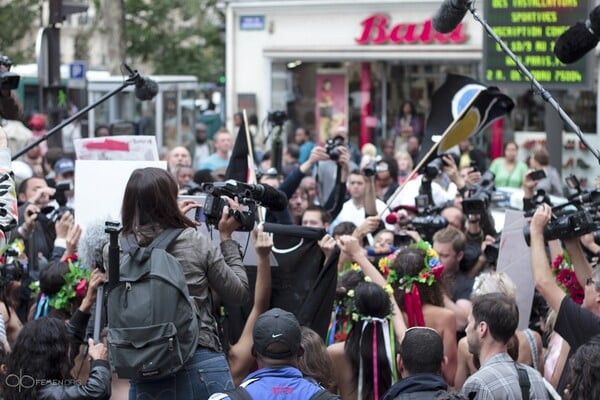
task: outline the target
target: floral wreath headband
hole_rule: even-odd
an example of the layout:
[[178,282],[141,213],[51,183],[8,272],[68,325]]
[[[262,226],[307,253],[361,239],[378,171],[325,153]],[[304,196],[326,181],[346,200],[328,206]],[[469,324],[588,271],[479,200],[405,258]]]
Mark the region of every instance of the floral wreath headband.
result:
[[398,278],[394,269],[392,268],[398,253],[395,253],[381,259],[378,266],[381,272],[386,279],[388,286],[395,286],[404,291],[404,308],[407,314],[409,327],[418,326],[425,326],[420,295],[417,283],[427,284],[429,287],[441,279],[444,267],[439,258],[438,253],[434,250],[429,242],[421,240],[419,242],[409,247],[423,250],[425,254],[423,267],[418,274],[412,276],[407,274]]
[[398,253],[398,251],[380,259],[378,265],[380,271],[388,283],[393,286],[397,285],[397,287],[407,292],[412,292],[414,283],[422,283],[431,286],[434,282],[438,282],[441,278],[444,268],[439,258],[439,254],[435,251],[429,242],[421,240],[417,243],[409,246],[409,247],[423,250],[425,254],[423,267],[417,275],[413,276],[406,274],[399,278],[397,276],[396,271],[392,268]]
[[567,252],[563,250],[563,253],[558,255],[552,262],[552,271],[557,283],[566,294],[576,303],[580,305],[582,304],[585,293],[583,288],[577,278],[570,259]]
[[[41,293],[36,310],[34,319],[48,315],[48,306],[58,310],[67,309],[73,298],[84,298],[91,277],[91,273],[88,269],[81,267],[76,255],[67,258],[67,262],[69,271],[62,275],[65,282],[57,293],[50,296],[44,293]],[[40,284],[38,280],[30,284],[29,288],[36,294],[40,294]]]

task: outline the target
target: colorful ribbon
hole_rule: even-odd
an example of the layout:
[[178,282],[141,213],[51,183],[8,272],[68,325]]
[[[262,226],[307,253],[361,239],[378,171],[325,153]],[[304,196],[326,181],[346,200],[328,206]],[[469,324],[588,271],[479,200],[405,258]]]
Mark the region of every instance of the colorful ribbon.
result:
[[[394,332],[393,328],[393,324],[390,324],[388,318],[366,317],[362,317],[363,323],[361,331],[361,339],[358,343],[362,344],[362,336],[367,326],[371,323],[373,324],[372,341],[373,373],[374,399],[379,399],[379,386],[378,351],[377,353],[378,344],[376,324],[377,322],[382,325],[382,329],[384,344],[386,351],[386,357],[392,373],[392,383],[397,382],[397,373],[395,363],[395,357],[393,340],[392,340]],[[362,399],[363,388],[364,384],[364,370],[362,357],[360,357],[359,366],[358,389],[358,399]],[[359,344],[359,354],[362,354],[361,348]]]
[[41,317],[44,317],[48,315],[49,302],[49,298],[46,294],[42,293],[38,301],[37,307],[36,308],[36,312],[34,316],[34,320],[36,320]]
[[417,285],[413,283],[411,291],[405,293],[404,301],[408,319],[409,328],[415,326],[425,326],[420,295]]

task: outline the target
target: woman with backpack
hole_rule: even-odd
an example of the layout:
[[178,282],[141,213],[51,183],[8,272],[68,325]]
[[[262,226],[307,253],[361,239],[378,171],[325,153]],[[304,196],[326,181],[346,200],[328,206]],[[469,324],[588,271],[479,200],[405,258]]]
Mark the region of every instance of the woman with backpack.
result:
[[[139,246],[141,251],[166,230],[178,229],[182,231],[166,246],[166,252],[176,259],[183,270],[188,291],[197,315],[198,329],[197,347],[190,357],[184,360],[184,365],[173,374],[155,379],[144,377],[130,379],[129,399],[206,399],[213,393],[233,389],[233,380],[218,336],[217,319],[213,312],[215,294],[223,301],[229,304],[243,304],[249,297],[248,279],[243,265],[240,247],[232,238],[232,233],[241,226],[229,212],[230,208],[239,208],[237,202],[230,198],[226,199],[229,205],[224,207],[218,226],[220,245],[216,246],[204,235],[197,231],[195,224],[182,213],[177,202],[177,184],[172,176],[163,169],[149,167],[135,170],[130,177],[125,190],[122,207],[122,229],[121,248],[124,240]],[[109,345],[111,341],[111,306],[109,293],[108,313]],[[162,298],[162,302],[171,302],[171,298]],[[160,293],[149,293],[148,296],[160,296]],[[123,263],[121,263],[121,279],[123,276]],[[111,346],[110,351],[120,348]],[[115,359],[111,353],[111,361]]]

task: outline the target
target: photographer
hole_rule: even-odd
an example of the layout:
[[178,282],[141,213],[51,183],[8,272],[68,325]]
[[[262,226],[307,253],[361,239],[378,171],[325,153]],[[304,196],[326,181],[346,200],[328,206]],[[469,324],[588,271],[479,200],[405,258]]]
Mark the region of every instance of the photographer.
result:
[[347,132],[345,128],[336,130],[335,134],[329,139],[325,145],[325,149],[329,159],[324,160],[319,162],[314,169],[314,175],[318,185],[320,198],[319,197],[320,204],[326,204],[326,208],[330,209],[326,203],[338,185],[345,184],[348,171],[352,171],[358,169],[358,165],[352,161],[350,146],[347,140]]
[[[554,330],[570,345],[569,359],[578,348],[600,332],[600,269],[596,268],[593,270],[585,258],[579,243],[579,238],[572,238],[564,241],[573,265],[577,279],[584,288],[584,297],[581,308],[565,293],[557,283],[551,271],[545,248],[544,231],[552,216],[552,208],[546,204],[542,204],[536,211],[531,221],[530,228],[531,258],[531,264],[536,287],[548,304],[557,315]],[[567,384],[566,368],[561,376],[557,390],[562,394]]]

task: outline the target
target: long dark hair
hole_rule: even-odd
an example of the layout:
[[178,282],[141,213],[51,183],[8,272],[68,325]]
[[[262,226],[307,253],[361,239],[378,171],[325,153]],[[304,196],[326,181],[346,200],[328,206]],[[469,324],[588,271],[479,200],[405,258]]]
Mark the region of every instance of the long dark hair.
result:
[[[384,319],[389,317],[391,312],[391,301],[384,289],[374,283],[366,282],[356,286],[354,299],[356,312],[362,320],[355,324],[351,330],[345,343],[344,351],[350,360],[357,386],[360,378],[359,373],[359,367],[362,358],[363,370],[363,391],[361,400],[373,399],[375,390],[373,383],[373,358],[377,356],[378,380],[378,390],[381,396],[392,386],[392,373],[388,356],[393,359],[394,355],[388,355],[384,343],[383,325],[379,322],[367,322],[369,317],[373,318]],[[373,354],[373,334],[377,339],[377,354]]]
[[2,383],[3,395],[5,400],[37,398],[37,393],[40,388],[36,383],[37,380],[65,380],[72,379],[70,372],[72,364],[69,358],[69,338],[67,329],[64,321],[54,318],[43,318],[31,321],[24,325],[17,338],[8,357],[6,376]]
[[130,234],[135,233],[137,227],[152,223],[164,228],[179,228],[194,227],[193,222],[182,214],[177,204],[177,184],[172,176],[166,171],[160,168],[148,167],[134,170],[127,183],[123,199],[122,210],[123,234]]
[[[399,252],[394,262],[393,267],[398,278],[400,278],[406,275],[416,277],[424,267],[425,253],[422,249],[410,248],[405,248]],[[422,304],[430,304],[436,306],[443,307],[443,293],[439,283],[435,281],[431,284],[415,282],[418,288]],[[398,289],[397,284],[393,285],[395,299],[400,308],[404,311],[404,290]]]
[[600,335],[595,335],[589,342],[579,347],[570,360],[568,364],[569,371],[568,388],[568,393],[565,398],[571,400],[579,400],[600,398]]

